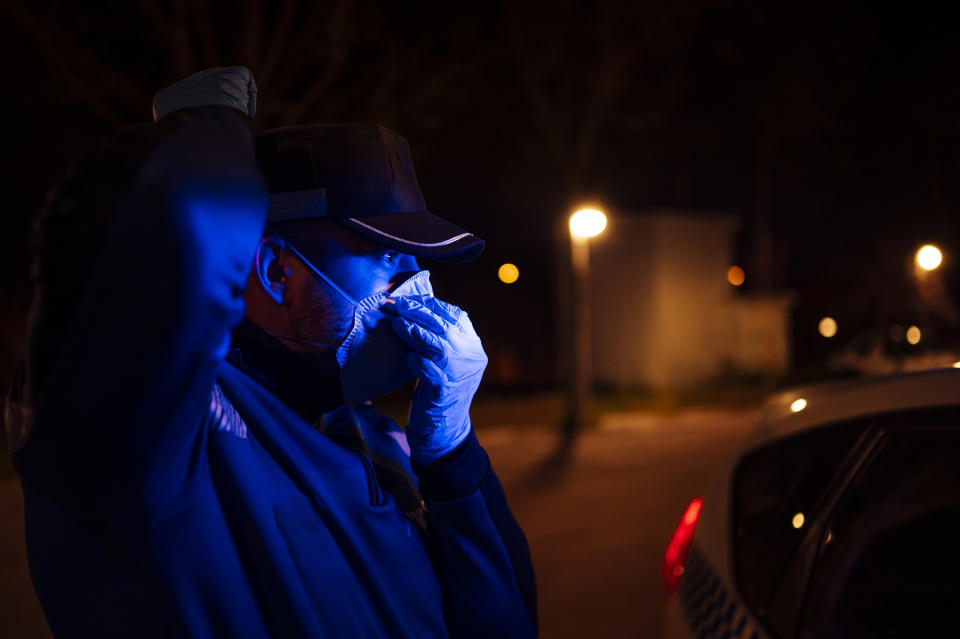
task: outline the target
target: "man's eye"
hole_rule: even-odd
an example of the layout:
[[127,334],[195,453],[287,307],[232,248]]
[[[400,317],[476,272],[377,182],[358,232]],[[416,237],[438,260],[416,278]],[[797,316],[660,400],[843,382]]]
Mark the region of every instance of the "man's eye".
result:
[[381,258],[383,262],[391,264],[395,262],[399,254],[395,251],[388,251],[382,254]]

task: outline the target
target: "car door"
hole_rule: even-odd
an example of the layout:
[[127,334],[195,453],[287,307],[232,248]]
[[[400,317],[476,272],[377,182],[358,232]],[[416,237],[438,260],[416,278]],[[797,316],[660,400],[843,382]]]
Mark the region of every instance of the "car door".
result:
[[802,603],[798,636],[805,638],[939,636],[955,634],[956,611],[960,609],[960,490],[960,418],[955,410],[898,415],[879,424],[876,443],[867,459],[822,518],[818,537],[810,540],[815,556]]

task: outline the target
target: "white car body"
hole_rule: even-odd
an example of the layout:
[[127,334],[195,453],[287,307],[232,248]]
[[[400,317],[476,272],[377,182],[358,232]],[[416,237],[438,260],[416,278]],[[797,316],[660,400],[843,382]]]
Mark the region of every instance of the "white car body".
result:
[[762,638],[774,636],[747,606],[738,590],[734,568],[732,491],[735,471],[745,455],[778,439],[822,426],[859,418],[867,418],[916,409],[960,406],[960,369],[946,368],[937,370],[888,377],[860,379],[792,389],[772,395],[762,407],[755,424],[738,453],[723,466],[721,481],[712,492],[705,494],[690,549],[675,593],[668,598],[662,636],[670,639],[696,637]]

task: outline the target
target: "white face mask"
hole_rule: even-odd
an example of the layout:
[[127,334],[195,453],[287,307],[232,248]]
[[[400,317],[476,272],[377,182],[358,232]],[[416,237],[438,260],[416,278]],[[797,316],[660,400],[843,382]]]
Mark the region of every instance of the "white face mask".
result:
[[[391,325],[392,317],[379,310],[386,299],[407,296],[434,296],[428,270],[422,270],[413,275],[389,293],[382,292],[356,300],[307,260],[294,248],[288,246],[310,269],[350,303],[354,309],[353,326],[335,352],[339,367],[343,396],[346,403],[353,405],[394,392],[412,380],[414,375],[406,364],[406,356],[411,350],[393,330]],[[311,345],[326,350],[330,349],[329,345],[267,331],[273,336]]]

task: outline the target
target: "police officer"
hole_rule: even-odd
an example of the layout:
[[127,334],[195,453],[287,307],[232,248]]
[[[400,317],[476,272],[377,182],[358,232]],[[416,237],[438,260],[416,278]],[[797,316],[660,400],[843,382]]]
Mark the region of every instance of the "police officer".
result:
[[[462,262],[482,250],[481,240],[430,214],[424,205],[405,141],[383,126],[299,127],[266,134],[254,143],[247,124],[255,109],[256,87],[248,69],[233,67],[202,72],[160,92],[154,104],[156,124],[128,133],[78,165],[38,220],[37,285],[27,358],[6,410],[12,454],[25,493],[30,569],[54,635],[111,637],[526,637],[536,635],[535,588],[526,542],[470,423],[469,406],[487,360],[466,312],[436,298],[417,257]],[[405,434],[367,402],[418,379]]]

